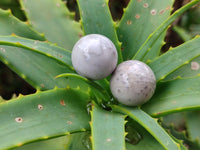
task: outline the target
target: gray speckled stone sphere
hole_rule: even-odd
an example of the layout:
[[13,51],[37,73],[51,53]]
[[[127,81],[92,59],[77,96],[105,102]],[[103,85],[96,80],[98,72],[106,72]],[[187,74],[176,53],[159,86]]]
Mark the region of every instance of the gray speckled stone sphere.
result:
[[134,60],[130,60],[122,63],[117,67],[112,76],[110,81],[110,85],[111,91],[114,97],[121,103],[128,106],[135,106],[140,105],[148,101],[152,96],[155,90],[156,86],[156,79],[154,74],[150,67],[144,63],[140,61]]
[[106,37],[102,35],[96,34],[90,34],[81,38],[74,46],[72,52],[72,63],[77,73],[87,78],[95,80],[103,79],[104,78],[111,74],[116,67],[118,59],[118,56],[117,51],[114,45],[111,40]]

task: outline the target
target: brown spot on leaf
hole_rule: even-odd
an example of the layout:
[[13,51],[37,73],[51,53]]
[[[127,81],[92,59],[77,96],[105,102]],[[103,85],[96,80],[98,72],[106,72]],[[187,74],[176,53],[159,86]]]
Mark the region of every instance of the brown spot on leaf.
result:
[[109,142],[113,141],[109,138],[105,141]]
[[168,6],[167,5],[166,10],[168,10],[172,7]]
[[66,105],[64,100],[62,99],[61,98],[60,103],[63,107],[64,106]]
[[192,61],[191,64],[191,70],[199,70],[200,66],[198,62]]
[[41,110],[43,109],[43,106],[40,104],[38,104],[38,109]]
[[19,123],[22,123],[23,121],[24,120],[20,117],[17,117],[16,119],[15,117],[15,121]]
[[135,16],[136,19],[139,19],[140,17],[139,13],[138,15],[137,13]]
[[143,6],[144,8],[148,8],[149,6],[149,4],[148,3],[144,3]]
[[127,20],[127,25],[131,25],[133,23],[129,20]]
[[58,55],[61,59],[63,56],[59,54],[60,55]]
[[71,121],[67,121],[68,124],[72,124],[72,122]]
[[154,9],[153,9],[150,11],[151,15],[156,15],[157,13],[158,12]]
[[78,35],[81,39],[82,35],[80,32]]
[[5,49],[4,48],[0,48],[1,51],[4,52],[5,52]]
[[159,12],[160,16],[161,15],[166,11],[163,9],[161,9]]
[[60,7],[60,4],[58,3],[55,5],[58,7]]

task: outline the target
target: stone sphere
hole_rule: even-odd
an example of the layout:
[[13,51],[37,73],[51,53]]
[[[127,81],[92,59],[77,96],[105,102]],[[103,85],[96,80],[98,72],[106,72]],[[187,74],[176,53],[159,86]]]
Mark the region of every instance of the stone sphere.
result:
[[119,64],[115,71],[113,73],[111,77],[110,84],[110,88],[113,95],[119,102],[125,105],[130,106],[136,106],[141,105],[148,101],[153,95],[156,87],[156,79],[154,74],[150,67],[144,63],[140,61],[134,60],[129,60]]
[[94,80],[98,80],[102,79],[106,77],[112,73],[116,67],[118,59],[118,56],[116,48],[112,41],[106,37],[102,35],[96,34],[90,34],[83,37],[74,45],[71,58],[72,60],[72,64],[77,73],[87,78]]

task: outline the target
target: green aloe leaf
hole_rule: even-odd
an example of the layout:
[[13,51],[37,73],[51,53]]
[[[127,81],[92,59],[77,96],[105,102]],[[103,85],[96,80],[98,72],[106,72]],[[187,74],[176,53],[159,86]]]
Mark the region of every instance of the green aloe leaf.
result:
[[[140,143],[134,145],[129,143],[126,143],[126,149],[129,150],[146,150],[144,149],[149,150],[156,150],[156,149],[160,150],[164,150],[164,148],[156,141],[155,140],[150,134],[145,133],[143,134],[143,133],[141,134],[144,139],[142,139]],[[144,128],[143,131],[145,131]]]
[[7,35],[16,34],[16,35],[28,38],[40,40],[42,41],[45,40],[44,36],[38,33],[32,29],[28,23],[20,21],[20,20],[15,17],[11,14],[11,11],[7,10],[7,11],[0,9],[0,35]]
[[174,130],[182,130],[185,122],[185,115],[184,113],[186,112],[179,112],[171,114],[165,116],[161,118],[162,124],[166,125],[163,127],[168,126],[172,126]]
[[173,26],[173,30],[180,36],[182,40],[186,42],[187,41],[188,41],[192,39],[192,35],[187,31],[183,28],[178,26]]
[[3,10],[10,9],[11,10],[13,15],[22,20],[25,20],[25,17],[22,10],[21,11],[20,6],[18,2],[19,1],[7,0],[1,0],[0,3],[0,8],[5,9]]
[[23,9],[24,9],[28,19],[28,21],[32,26],[33,28],[42,33],[44,33],[46,38],[51,42],[55,42],[60,46],[66,49],[71,50],[75,44],[82,34],[81,28],[79,23],[74,21],[73,16],[69,11],[65,5],[61,0],[27,0],[20,0]]
[[0,95],[0,103],[6,102],[6,100],[4,100]]
[[57,150],[66,150],[67,145],[69,140],[69,137],[67,136],[63,136],[59,137],[51,139],[39,141],[31,143],[26,144],[20,147],[12,149],[13,150],[39,150],[37,149],[42,150],[52,150],[50,149]]
[[6,45],[18,47],[22,47],[28,49],[34,50],[38,52],[42,53],[49,56],[49,57],[53,57],[67,64],[72,66],[71,57],[71,51],[66,50],[57,46],[54,44],[44,41],[33,40],[16,36],[16,35],[12,36],[0,36],[0,45]]
[[[127,150],[134,150],[132,149],[141,150],[162,150],[165,148],[161,146],[160,143],[157,142],[154,137],[150,134],[142,127],[138,124],[132,120],[131,123],[132,124],[128,123],[130,122],[130,119],[129,119],[127,124],[129,124],[131,125],[132,129],[131,127],[130,130],[136,130],[140,137],[141,137],[140,141],[137,142],[139,143],[126,143],[126,146]],[[186,144],[185,141],[183,142],[184,139],[177,137],[176,139],[171,132],[172,132],[171,130],[167,128],[170,133],[169,134],[176,142],[180,144],[180,146],[181,150],[187,150],[187,149],[184,145]],[[192,148],[197,148],[196,145],[192,145],[192,143],[187,141],[187,144],[189,144],[189,147]],[[131,140],[134,141],[134,138]]]
[[158,123],[156,119],[154,119],[147,114],[143,111],[140,109],[136,107],[135,108],[131,107],[129,107],[113,105],[114,106],[111,106],[114,111],[123,113],[123,114],[127,115],[131,118],[133,119],[146,129],[164,148],[168,150],[170,149],[176,150],[180,150],[180,145],[173,140],[168,134]]
[[[124,14],[117,28],[117,32],[119,39],[123,44],[122,45],[123,50],[122,52],[125,60],[130,59],[134,56],[139,49],[151,33],[166,19],[167,19],[170,14],[170,11],[173,4],[174,0],[167,0],[160,2],[162,1],[156,0],[131,0],[129,3],[128,7],[124,10]],[[155,46],[152,47],[152,49],[155,49],[155,52],[149,56],[149,59],[153,59],[154,57],[158,56],[160,49],[163,44],[165,33],[163,33],[156,42]]]
[[152,46],[150,51],[149,51],[147,55],[146,54],[142,60],[144,62],[149,62],[153,60],[159,56],[162,46],[165,44],[164,40],[166,33],[167,30],[165,30]]
[[93,93],[94,94],[96,99],[97,99],[98,103],[102,104],[103,101],[108,101],[110,100],[110,96],[107,91],[98,84],[94,82],[93,81],[86,78],[77,74],[67,73],[63,73],[65,74],[61,74],[55,77],[58,78],[62,78],[60,77],[69,78],[74,78],[79,84],[80,86],[81,84],[84,85],[86,87],[88,88],[86,89],[91,89]]
[[[180,146],[180,150],[188,150],[188,148],[186,148],[186,147],[182,141],[177,139],[171,135],[171,136],[175,142],[177,142]],[[170,133],[169,132],[169,134],[170,134]]]
[[73,132],[84,131],[89,129],[89,123],[90,117],[86,109],[86,105],[89,99],[89,94],[85,93],[78,89],[73,89],[68,88],[64,89],[55,89],[43,92],[39,92],[35,94],[27,96],[23,96],[18,98],[14,100],[11,100],[5,103],[0,103],[0,118],[1,122],[0,131],[0,139],[1,143],[0,145],[0,149],[5,149],[17,147],[29,142],[37,140],[41,140],[46,139],[53,137],[65,135],[69,134]]
[[[171,136],[176,138],[180,141],[178,142],[182,145],[180,142],[181,140],[183,144],[184,142],[185,147],[187,147],[187,149],[191,150],[195,150],[200,149],[200,145],[197,140],[194,140],[189,137],[188,136],[188,129],[182,129],[185,128],[185,122],[182,123],[180,127],[180,124],[178,128],[173,124],[176,124],[176,120],[174,120],[174,121],[167,125],[165,122],[162,122],[162,126],[167,130],[170,131]],[[177,117],[181,115],[178,115],[174,118],[175,119],[180,120],[180,117]],[[185,114],[186,113],[188,112],[185,112],[181,114],[185,117],[183,118],[186,119]],[[169,116],[169,117],[177,114],[177,113],[175,113],[170,115]],[[197,120],[199,119],[194,119]],[[179,114],[181,113],[178,113]],[[183,131],[180,131],[181,130]]]
[[[5,46],[1,45],[0,48],[0,59],[20,76],[36,88],[43,89],[51,89],[55,87],[55,86],[62,87],[66,87],[70,81],[66,81],[65,79],[59,79],[55,80],[54,76],[67,72],[74,72],[71,67],[67,66],[63,63],[44,54],[44,55],[36,51],[30,49],[26,47],[27,48],[22,48],[10,46]],[[6,11],[0,10],[0,15],[1,15],[0,19],[2,20],[0,26],[0,34],[3,35],[9,35],[13,33],[17,35],[34,39],[39,40],[44,40],[44,37],[40,35],[36,32],[26,23],[22,22],[14,17],[12,15],[9,11]],[[34,61],[29,60],[31,57]],[[36,41],[36,43],[41,43],[38,41]]]
[[113,42],[117,49],[118,53],[118,63],[122,62],[121,48],[121,45],[118,40],[116,31],[115,30],[115,25],[113,21],[109,10],[108,1],[106,0],[77,0],[79,6],[81,18],[81,20],[83,28],[85,34],[100,34],[104,35],[110,39]]
[[182,111],[185,110],[195,109],[199,109],[200,107],[200,85],[199,87],[200,80],[200,76],[194,77],[196,78],[181,79],[171,80],[173,81],[160,82],[157,86],[156,90],[153,97],[152,97],[150,101],[142,106],[142,109],[146,112],[155,117],[167,115],[166,114]]
[[200,0],[194,0],[190,2],[181,8],[176,11],[167,19],[151,34],[149,36],[147,39],[140,48],[137,52],[135,56],[134,55],[133,59],[142,60],[146,57],[144,56],[148,56],[148,54],[157,49],[152,49],[152,48],[155,43],[160,37],[163,33],[174,20],[178,17],[184,12],[199,2],[200,2]]
[[[4,8],[5,7],[7,6],[7,8],[10,4],[14,3],[13,4],[17,4],[15,2],[11,2],[11,0],[1,0],[0,2],[0,6]],[[16,5],[14,5],[14,6],[15,6]]]
[[193,59],[187,64],[184,65],[173,72],[166,77],[165,77],[164,81],[165,81],[177,78],[183,78],[194,77],[200,74],[200,57],[198,56],[197,58]]
[[0,45],[0,60],[3,62],[13,70],[20,76],[34,87],[38,89],[46,90],[47,89],[53,89],[55,86],[63,88],[74,85],[76,87],[78,84],[75,80],[71,82],[70,80],[64,78],[56,79],[55,78],[57,75],[68,72],[74,73],[74,70],[70,67],[64,63],[46,55],[30,49],[17,47]]
[[91,136],[90,132],[78,132],[80,133],[76,133],[71,135],[69,143],[66,150],[92,150],[91,141]]
[[91,130],[92,136],[91,138],[92,142],[92,146],[94,150],[103,150],[101,149],[108,150],[121,150],[125,149],[125,138],[124,140],[125,135],[124,126],[125,122],[124,119],[124,115],[109,112],[102,109],[95,105],[92,106],[91,116],[92,120],[91,121]]
[[[126,149],[129,150],[160,150],[164,150],[163,146],[146,130],[139,124],[130,118],[127,119],[128,122],[126,124],[126,131],[128,135],[131,134],[130,136],[126,137]],[[137,137],[133,137],[133,135],[135,136]]]
[[199,111],[194,111],[186,112],[186,125],[188,133],[190,139],[193,140],[198,141],[199,146],[200,148],[200,129],[199,131],[200,123],[199,119],[200,115],[200,111],[198,110]]
[[200,43],[200,37],[198,37],[185,43],[180,46],[170,49],[170,50],[159,57],[153,61],[149,63],[150,68],[151,67],[155,74],[157,81],[159,81],[163,79],[168,75],[177,69],[185,64],[190,63],[188,62],[196,57],[200,56],[200,46],[199,41]]
[[[71,59],[71,52],[57,46],[53,44],[46,42],[42,42],[40,41],[23,38],[16,36],[0,36],[0,49],[0,54],[2,54],[2,58],[1,58],[4,63],[6,63],[12,68],[18,72],[22,77],[27,78],[27,81],[30,82],[35,87],[39,86],[38,88],[46,89],[53,88],[55,85],[59,87],[66,87],[70,82],[71,81],[68,82],[65,78],[65,82],[61,83],[59,80],[61,79],[56,80],[55,77],[56,75],[58,78],[61,73],[63,78],[64,73],[73,73],[75,72],[72,66]],[[39,78],[35,78],[29,70],[23,72],[24,75],[21,74],[23,67],[25,70],[24,66],[17,65],[27,61],[29,60],[23,59],[26,58],[22,55],[25,55],[28,57],[33,57],[30,55],[34,55],[35,52],[37,56],[38,55],[41,55],[42,58],[36,58],[41,60],[40,61],[44,66],[39,67],[39,62],[32,62],[32,64],[26,64],[33,67],[37,64],[38,64],[38,67],[35,67],[34,68],[37,73],[38,73],[38,71],[42,69],[39,73],[40,73],[40,77]],[[18,55],[19,59],[23,57],[22,61],[18,62],[17,60],[10,60],[10,59],[14,57],[15,52],[10,50],[10,49],[14,49],[18,51],[19,51],[24,54],[20,55],[16,54],[15,59]],[[100,87],[102,92],[108,96],[108,93],[96,83],[88,80],[89,79],[84,78],[84,82],[87,81],[98,87],[99,90]],[[54,64],[50,66],[44,61],[45,59],[51,62],[57,62],[57,66],[56,64]],[[77,80],[78,75],[74,74],[72,75],[76,78],[74,81],[76,86],[81,84],[75,80]],[[42,80],[50,80],[52,81],[48,81],[48,85],[46,88],[42,82],[41,84]],[[105,86],[105,81],[101,80],[103,81],[98,81],[99,84],[103,83]],[[46,70],[50,76],[46,75],[44,77],[45,71]],[[86,83],[82,83],[85,85],[84,88],[88,87]],[[49,66],[46,69],[45,64]],[[5,48],[5,44],[8,47],[10,48]],[[33,79],[33,83],[32,83],[30,79]],[[13,53],[13,57],[10,53],[10,52]],[[97,90],[97,93],[101,93],[98,90]],[[107,96],[106,100],[110,99]],[[61,65],[63,65],[63,68],[61,68]],[[43,57],[47,57],[45,58],[43,60]],[[49,78],[51,75],[51,79]],[[42,83],[43,87],[41,85]]]

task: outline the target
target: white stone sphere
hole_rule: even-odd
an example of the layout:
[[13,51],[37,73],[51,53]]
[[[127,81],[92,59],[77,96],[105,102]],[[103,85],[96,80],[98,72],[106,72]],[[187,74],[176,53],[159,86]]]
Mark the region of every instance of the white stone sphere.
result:
[[96,34],[90,34],[83,37],[74,45],[71,58],[72,60],[72,64],[77,73],[87,78],[95,80],[99,80],[104,78],[111,74],[113,72],[116,67],[118,59],[118,55],[115,46],[110,39],[102,35]]

